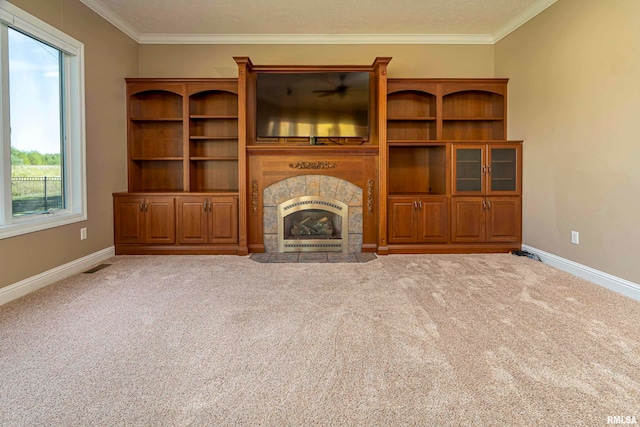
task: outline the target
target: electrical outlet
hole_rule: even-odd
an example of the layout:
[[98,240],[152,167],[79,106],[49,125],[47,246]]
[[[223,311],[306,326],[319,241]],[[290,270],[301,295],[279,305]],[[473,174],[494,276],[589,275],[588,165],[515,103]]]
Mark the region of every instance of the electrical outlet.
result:
[[80,239],[82,240],[86,240],[87,238],[87,228],[85,227],[86,228],[81,228],[80,233]]
[[575,231],[571,231],[571,243],[574,244],[578,245],[579,243],[579,232]]

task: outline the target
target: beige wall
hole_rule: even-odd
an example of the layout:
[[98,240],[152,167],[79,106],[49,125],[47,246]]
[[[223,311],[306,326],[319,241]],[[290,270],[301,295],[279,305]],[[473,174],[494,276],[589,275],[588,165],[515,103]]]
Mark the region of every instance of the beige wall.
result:
[[[638,127],[640,118],[640,3],[636,0],[559,0],[557,3],[495,45],[495,75],[509,76],[509,136],[524,140],[524,180],[523,239],[526,244],[625,279],[640,283],[640,150]],[[580,246],[570,244],[571,230],[580,231]]]
[[[126,125],[124,77],[138,75],[138,44],[94,13],[78,0],[13,0],[12,3],[84,43],[85,51],[86,108],[88,221],[21,236],[0,240],[0,287],[6,286],[106,248],[113,246],[113,220],[111,192],[126,190]],[[79,240],[81,227],[88,227],[88,239],[84,241]]]
[[249,56],[255,65],[370,65],[376,57],[393,57],[389,67],[389,78],[414,77],[493,77],[493,50],[493,45],[301,45],[140,45],[140,77],[237,77],[237,66],[233,60],[233,56]]

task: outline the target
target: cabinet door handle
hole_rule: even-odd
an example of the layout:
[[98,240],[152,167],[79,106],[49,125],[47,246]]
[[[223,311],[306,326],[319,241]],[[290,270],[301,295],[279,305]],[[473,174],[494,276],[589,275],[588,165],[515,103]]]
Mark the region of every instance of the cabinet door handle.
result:
[[207,201],[204,201],[203,204],[203,211],[206,212],[207,212]]
[[422,201],[420,201],[418,202],[419,206],[419,209],[422,210]]
[[491,174],[491,165],[487,165],[487,174]]
[[486,201],[483,200],[482,204],[483,206],[483,210],[486,209]]
[[148,212],[148,203],[143,204],[146,206],[144,208],[145,212]]
[[487,209],[489,210],[491,209],[491,205],[490,201],[487,201]]
[[482,175],[485,175],[486,173],[486,166],[484,165],[483,164],[481,169],[482,171]]
[[414,201],[413,205],[414,203],[414,210],[417,210],[417,201]]
[[145,203],[141,202],[139,207],[139,211],[142,212],[144,212],[144,204]]
[[208,205],[208,212],[211,213],[212,211],[212,204],[209,200]]

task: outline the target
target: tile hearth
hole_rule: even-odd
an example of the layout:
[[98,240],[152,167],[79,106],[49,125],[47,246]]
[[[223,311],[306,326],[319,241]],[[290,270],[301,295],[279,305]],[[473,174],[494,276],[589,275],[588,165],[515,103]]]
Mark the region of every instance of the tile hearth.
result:
[[376,255],[372,253],[352,252],[348,253],[334,252],[306,252],[296,253],[292,252],[284,253],[275,253],[254,253],[250,255],[250,259],[262,263],[364,263],[377,259]]

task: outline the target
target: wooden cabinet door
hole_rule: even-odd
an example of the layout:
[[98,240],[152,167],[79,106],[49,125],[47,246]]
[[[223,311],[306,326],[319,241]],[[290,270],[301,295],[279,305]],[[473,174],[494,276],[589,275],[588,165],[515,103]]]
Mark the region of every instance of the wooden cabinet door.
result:
[[179,197],[177,201],[178,231],[178,242],[182,244],[202,244],[208,242],[208,222],[209,217],[208,210],[207,198],[203,197]]
[[145,205],[144,209],[146,234],[145,243],[157,243],[170,244],[175,243],[176,238],[175,227],[175,199],[172,197],[150,197],[145,199]]
[[417,221],[417,217],[418,213],[417,209],[416,198],[390,198],[388,209],[388,225],[389,243],[411,243],[416,242],[418,238]]
[[486,241],[486,215],[485,210],[486,202],[484,197],[454,197],[451,201],[451,208],[452,212],[451,219],[451,238],[452,242],[482,242]]
[[182,244],[232,243],[238,243],[238,203],[237,198],[231,197],[179,197],[178,202],[178,241]]
[[441,243],[448,241],[449,234],[448,221],[448,206],[446,197],[427,197],[419,199],[418,213],[419,217],[418,224],[418,241],[423,242]]
[[521,197],[492,197],[487,199],[487,207],[486,211],[487,217],[487,241],[494,242],[519,242],[521,239]]
[[114,196],[114,225],[115,231],[114,240],[116,244],[135,243],[143,243],[145,238],[145,231],[143,211],[144,203],[144,198],[140,197],[122,197]]
[[238,202],[237,198],[229,197],[217,197],[209,199],[209,211],[210,229],[209,239],[211,243],[238,243]]

